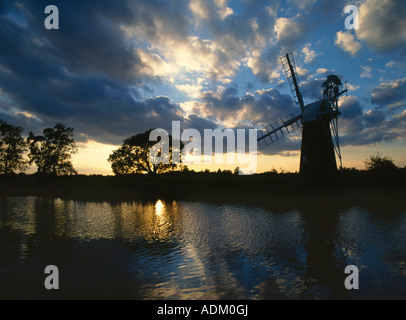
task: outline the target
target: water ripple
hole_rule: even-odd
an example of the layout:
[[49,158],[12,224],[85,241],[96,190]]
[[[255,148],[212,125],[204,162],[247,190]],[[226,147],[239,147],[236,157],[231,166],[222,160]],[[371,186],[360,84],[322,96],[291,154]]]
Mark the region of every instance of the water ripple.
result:
[[[88,266],[88,272],[84,276],[92,280],[95,295],[107,291],[116,292],[120,286],[127,289],[126,297],[145,299],[288,299],[348,298],[350,294],[343,288],[344,266],[351,264],[358,265],[365,285],[354,295],[359,298],[376,297],[384,288],[386,297],[398,296],[405,297],[406,276],[406,211],[388,216],[359,207],[318,212],[311,208],[278,213],[260,207],[225,204],[220,205],[197,202],[158,201],[149,203],[133,202],[87,202],[29,197],[0,199],[0,281],[10,277],[10,272],[22,265],[35,268],[40,259],[52,260],[73,272],[82,264]],[[79,284],[69,294],[86,289]]]

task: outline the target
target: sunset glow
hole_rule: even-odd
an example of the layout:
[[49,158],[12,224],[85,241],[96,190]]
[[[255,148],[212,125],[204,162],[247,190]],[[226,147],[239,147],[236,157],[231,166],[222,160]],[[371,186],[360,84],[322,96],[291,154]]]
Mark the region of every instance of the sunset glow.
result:
[[[153,128],[170,129],[172,121],[180,121],[182,129],[193,128],[201,132],[205,129],[259,129],[291,113],[296,114],[300,111],[295,104],[279,59],[288,52],[293,52],[305,103],[313,102],[321,96],[321,85],[328,74],[336,74],[348,84],[349,96],[340,104],[342,115],[338,121],[344,167],[364,168],[364,160],[379,151],[392,157],[396,165],[402,167],[406,166],[406,125],[405,22],[406,6],[403,0],[384,1],[366,0],[359,3],[359,29],[346,29],[344,8],[347,1],[234,1],[223,0],[157,1],[130,0],[114,2],[102,1],[71,2],[55,1],[59,11],[60,28],[54,31],[44,28],[44,5],[39,1],[7,2],[0,7],[2,49],[0,55],[0,117],[10,123],[24,128],[25,137],[31,131],[37,133],[60,122],[75,129],[75,138],[80,152],[73,157],[74,167],[82,174],[112,174],[107,158],[126,138]],[[300,152],[300,134],[286,138],[263,150],[258,150],[258,172],[273,170],[294,172],[299,170]],[[234,169],[229,166],[214,164],[206,166],[189,166],[198,170]]]

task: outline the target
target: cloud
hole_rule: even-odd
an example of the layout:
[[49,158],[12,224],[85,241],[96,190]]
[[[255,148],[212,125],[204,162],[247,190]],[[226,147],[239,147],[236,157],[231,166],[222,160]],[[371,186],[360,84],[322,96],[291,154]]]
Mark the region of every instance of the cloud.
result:
[[[406,136],[406,114],[405,110],[401,113],[392,115],[388,114],[382,110],[369,108],[361,105],[357,98],[350,96],[349,97],[340,102],[340,111],[343,113],[339,119],[340,135],[340,144],[343,146],[359,146],[376,145],[383,142],[389,142],[398,139],[404,139]],[[363,110],[367,108],[367,112]]]
[[322,79],[316,78],[318,79],[310,79],[307,81],[302,81],[300,85],[303,98],[306,98],[310,100],[309,102],[312,102],[322,96],[322,87],[321,87],[323,83],[326,79]]
[[356,56],[356,54],[360,51],[362,47],[360,43],[355,40],[355,36],[351,33],[347,31],[348,32],[339,31],[336,35],[335,44],[341,48],[346,52],[350,53],[352,56]]
[[291,18],[281,17],[277,19],[275,25],[274,29],[276,33],[276,37],[277,43],[280,47],[286,51],[287,49],[291,49],[299,42],[303,39],[303,35],[309,30],[309,27],[305,17],[300,14],[298,14]]
[[5,111],[0,109],[0,118],[6,121],[11,124],[21,126],[23,129],[23,134],[27,135],[31,131],[36,132],[40,132],[43,128],[43,124],[42,120],[26,112],[19,112],[21,111],[14,112],[10,112],[10,110]]
[[210,10],[209,10],[207,2],[199,0],[191,0],[190,3],[189,7],[191,11],[192,11],[196,18],[203,19],[208,19],[210,15]]
[[304,61],[305,63],[309,63],[313,61],[317,56],[316,52],[313,50],[311,50],[311,44],[309,43],[308,42],[302,50],[302,52],[305,56],[305,60]]
[[[31,114],[45,126],[52,126],[56,121],[73,125],[81,137],[105,143],[117,143],[128,135],[155,127],[165,128],[173,120],[180,120],[186,123],[204,123],[213,127],[214,121],[232,124],[230,113],[236,105],[241,115],[251,113],[250,97],[236,98],[230,87],[220,93],[207,92],[203,96],[205,81],[195,81],[196,77],[224,82],[236,74],[243,61],[251,57],[250,51],[260,51],[269,43],[268,36],[273,30],[272,9],[255,16],[240,20],[234,17],[227,5],[227,1],[199,2],[178,1],[176,7],[161,1],[140,1],[124,1],[117,5],[95,1],[79,2],[65,2],[58,4],[61,14],[61,29],[53,33],[43,28],[42,20],[35,17],[43,16],[43,6],[37,1],[27,1],[20,12],[27,24],[21,25],[13,15],[5,14],[1,15],[2,28],[0,38],[5,47],[0,58],[0,86],[3,96],[8,97],[18,109],[4,114],[22,123],[28,123],[29,118],[22,116],[21,110]],[[180,105],[163,96],[144,98],[142,92],[150,92],[149,83],[161,84],[162,80],[167,81],[180,91],[188,93],[192,98],[203,98],[204,113],[213,119],[202,120],[198,115],[186,114]],[[190,35],[190,13],[210,21],[211,39]],[[252,105],[258,107],[258,101]],[[273,99],[278,99],[273,92]]]
[[382,111],[378,110],[367,110],[369,111],[365,112],[364,121],[366,122],[367,126],[372,127],[380,124],[384,121],[386,117],[384,113]]
[[[310,25],[305,16],[298,14],[292,17],[278,17],[274,8],[268,8],[268,21],[266,31],[263,36],[264,39],[271,39],[271,42],[262,41],[262,46],[251,49],[251,56],[247,59],[247,64],[255,75],[264,83],[273,82],[280,79],[280,71],[281,71],[279,58],[289,52],[295,51],[294,49],[301,46],[306,33],[310,30]],[[261,24],[257,31],[261,30]]]
[[282,93],[276,89],[259,90],[255,94],[247,93],[240,97],[238,95],[238,91],[232,87],[222,87],[215,91],[208,91],[203,93],[200,100],[181,105],[187,108],[189,116],[193,114],[197,115],[202,118],[210,119],[214,123],[228,128],[247,127],[264,127],[290,113],[298,113],[299,109],[294,103],[291,96]]
[[[73,71],[83,73],[101,73],[119,80],[136,82],[147,76],[147,66],[143,64],[133,44],[127,42],[125,33],[121,29],[121,25],[129,24],[136,19],[142,21],[137,19],[128,3],[123,1],[118,6],[108,2],[102,2],[90,0],[85,3],[62,2],[58,3],[60,13],[60,29],[54,32],[50,32],[43,27],[43,20],[37,18],[43,16],[43,4],[37,1],[30,1],[24,2],[24,12],[28,20],[31,32],[30,38],[39,39],[43,44],[42,52],[52,52],[54,64],[64,64]],[[167,29],[172,30],[168,24]]]
[[355,97],[351,96],[342,101],[340,104],[341,117],[339,118],[340,138],[340,144],[343,146],[351,145],[355,146],[359,145],[370,144],[378,141],[374,139],[368,138],[365,138],[370,135],[366,130],[367,129],[364,120],[364,112],[362,107],[359,101]]
[[[117,143],[125,136],[131,133],[148,129],[165,123],[170,119],[181,118],[181,108],[167,98],[157,97],[150,99],[135,101],[129,92],[130,79],[141,82],[140,74],[133,70],[128,71],[127,75],[119,75],[108,67],[101,66],[96,68],[98,62],[90,61],[86,58],[88,48],[84,48],[83,55],[81,62],[71,63],[69,55],[74,53],[63,54],[61,50],[66,47],[62,40],[52,43],[44,40],[41,45],[33,43],[32,39],[42,37],[32,30],[18,25],[15,21],[3,16],[1,24],[5,27],[0,30],[0,40],[6,46],[5,55],[0,56],[0,64],[13,72],[2,72],[0,78],[0,85],[3,95],[12,102],[14,108],[7,111],[6,117],[18,124],[23,125],[34,130],[38,128],[38,123],[42,120],[42,126],[52,126],[57,122],[63,122],[74,127],[78,133],[84,133],[87,138],[107,143]],[[109,65],[115,65],[118,71],[124,68],[119,61],[114,60]],[[125,58],[132,55],[125,50],[120,53]],[[99,43],[100,49],[104,43]],[[118,41],[112,40],[113,45]],[[67,42],[73,41],[67,38]]]
[[[153,12],[148,14],[153,28],[144,23],[135,22],[121,27],[129,39],[136,41],[143,39],[150,44],[148,51],[144,49],[141,55],[142,61],[146,64],[150,63],[153,74],[164,78],[162,70],[171,70],[171,81],[179,85],[190,85],[190,83],[180,81],[179,76],[186,73],[204,77],[213,82],[222,82],[229,81],[238,72],[239,68],[269,44],[270,34],[273,29],[273,23],[266,11],[253,17],[244,12],[237,16],[232,13],[232,9],[227,6],[227,1],[213,0],[208,1],[194,0],[189,3],[181,2],[179,12],[184,14],[180,19],[169,16],[170,21],[166,21],[167,18]],[[177,19],[181,21],[180,28],[171,27]],[[182,4],[191,11],[192,17],[189,17]],[[197,36],[201,28],[205,36]],[[189,33],[192,28],[196,29],[194,34]]]
[[355,91],[359,89],[360,87],[359,85],[355,85],[348,83],[347,82],[347,87],[349,91]]
[[326,74],[330,71],[328,69],[324,68],[320,68],[316,70],[316,73],[319,74]]
[[[185,124],[192,125],[202,131],[205,127],[209,129],[216,127],[220,128],[241,129],[249,129],[253,128],[262,129],[291,113],[295,115],[301,112],[295,104],[291,96],[282,93],[278,90],[274,89],[270,89],[258,90],[255,94],[247,93],[239,98],[237,95],[237,89],[230,87],[227,88],[223,87],[216,91],[205,92],[200,101],[194,101],[186,105],[189,112],[188,120],[185,120]],[[273,145],[260,151],[262,153],[270,155],[286,155],[286,151],[295,152],[300,149],[300,139],[296,136],[301,133],[299,129],[297,132]]]
[[388,69],[394,68],[394,67],[402,65],[399,62],[393,61],[392,60],[390,61],[389,62],[385,64],[385,67]]
[[361,78],[371,78],[373,77],[371,73],[372,72],[372,68],[369,66],[361,66],[362,72],[360,75]]
[[359,28],[356,32],[358,38],[368,44],[368,46],[382,52],[390,52],[396,50],[406,53],[406,21],[404,18],[406,15],[406,4],[404,0],[367,0],[359,6]]
[[296,66],[296,69],[299,80],[303,78],[306,79],[309,77],[311,77],[309,70],[306,69],[298,66]]
[[228,1],[226,0],[216,0],[214,1],[218,8],[217,12],[219,16],[220,19],[223,20],[234,13],[233,9],[229,7],[228,6]]
[[288,0],[291,4],[292,2],[294,6],[297,7],[302,10],[307,9],[308,9],[312,8],[317,1],[318,0]]
[[390,110],[398,109],[406,106],[405,99],[406,101],[406,78],[402,78],[404,79],[400,79],[388,82],[384,82],[379,85],[371,90],[371,103],[377,105],[382,108],[386,108]]
[[[43,15],[43,5],[36,1],[26,1],[19,13],[27,20],[25,24],[8,11],[0,16],[2,27],[0,31],[0,41],[5,46],[0,57],[0,85],[3,96],[13,102],[14,110],[9,109],[4,116],[30,128],[38,129],[37,120],[42,122],[42,126],[52,126],[57,122],[63,122],[74,127],[80,136],[106,143],[119,143],[123,137],[155,127],[162,127],[172,119],[183,119],[182,111],[179,105],[162,96],[145,99],[139,93],[148,82],[159,83],[161,74],[151,75],[153,62],[143,58],[121,26],[139,23],[140,28],[147,27],[150,38],[159,37],[156,33],[159,23],[148,20],[147,16],[138,16],[145,9],[149,9],[166,22],[165,31],[171,32],[172,38],[181,37],[184,31],[182,21],[175,19],[177,12],[164,6],[161,2],[144,2],[138,1],[138,11],[134,12],[133,3],[123,2],[119,5],[95,1],[79,2],[64,2],[59,4],[61,29],[51,32],[43,27],[43,20],[35,18]],[[27,113],[33,117],[25,117]]]
[[[287,2],[298,6],[282,11],[278,2],[266,2],[255,0],[236,2],[221,0],[179,0],[175,2],[156,0],[138,0],[114,2],[86,1],[61,1],[57,3],[60,10],[60,30],[47,31],[43,26],[44,8],[40,1],[28,0],[23,2],[3,1],[0,6],[0,41],[2,48],[0,59],[0,116],[27,129],[36,131],[59,122],[72,126],[80,139],[112,144],[121,143],[123,139],[133,134],[157,127],[169,130],[172,119],[181,121],[183,127],[208,128],[224,127],[235,128],[264,127],[290,113],[297,113],[298,109],[285,85],[271,89],[258,82],[281,84],[283,77],[279,57],[292,51],[308,65],[297,68],[304,97],[311,102],[321,96],[321,85],[329,69],[314,66],[319,54],[311,44],[307,34],[316,26],[312,14],[324,12],[323,20],[335,15],[340,4],[317,4],[312,0]],[[373,133],[384,135],[384,127],[395,137],[394,130],[388,124],[403,124],[400,114],[388,118],[388,110],[393,113],[404,106],[404,78],[396,81],[385,81],[371,91],[372,106],[365,107],[351,100],[342,108],[348,116],[343,115],[345,133],[349,143],[368,143],[379,140]],[[360,31],[357,39],[350,32],[338,32],[335,44],[353,56],[360,52],[361,44],[358,40],[378,49],[372,36]],[[300,148],[300,140],[293,136],[264,152],[274,153],[293,152]],[[378,21],[388,19],[387,3],[378,5],[385,9]],[[371,75],[372,67],[363,66],[361,77]],[[392,39],[382,47],[399,48],[397,42]],[[356,135],[357,130],[370,138],[362,140]],[[394,62],[387,64],[387,68],[396,68]],[[365,11],[369,17],[374,17],[372,11]],[[402,37],[397,29],[395,38]],[[244,93],[248,83],[250,92]],[[367,0],[368,7],[374,1]],[[298,14],[296,8],[304,9]],[[269,89],[257,90],[261,86]]]

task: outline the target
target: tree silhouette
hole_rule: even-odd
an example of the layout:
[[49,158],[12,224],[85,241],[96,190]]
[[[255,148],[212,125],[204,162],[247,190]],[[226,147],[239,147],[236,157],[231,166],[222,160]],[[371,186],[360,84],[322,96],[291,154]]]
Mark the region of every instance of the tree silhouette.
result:
[[15,173],[16,170],[25,171],[27,167],[27,161],[23,159],[23,155],[26,150],[26,144],[24,139],[21,135],[23,128],[12,125],[1,119],[0,120],[0,173],[5,174]]
[[30,160],[30,165],[34,163],[37,167],[37,173],[44,174],[62,175],[73,174],[77,174],[70,160],[73,154],[77,152],[77,148],[73,136],[74,128],[66,127],[62,123],[58,123],[52,128],[47,128],[42,131],[42,135],[35,136],[31,131],[27,140],[30,152],[28,156]]
[[394,164],[394,163],[393,159],[387,156],[383,156],[379,151],[376,155],[372,155],[365,161],[364,162],[367,170],[377,172],[382,172],[382,173],[394,171],[395,170],[399,168]]
[[[107,160],[111,163],[111,167],[115,175],[126,174],[146,173],[151,174],[160,174],[172,171],[177,168],[177,164],[172,163],[171,159],[174,150],[172,144],[172,138],[169,134],[169,144],[168,148],[169,152],[165,154],[160,150],[154,153],[151,149],[159,142],[162,143],[162,148],[166,142],[162,141],[150,141],[150,134],[155,129],[151,129],[145,132],[135,135],[124,140],[123,145],[112,153]],[[156,158],[157,157],[162,158],[160,163]]]

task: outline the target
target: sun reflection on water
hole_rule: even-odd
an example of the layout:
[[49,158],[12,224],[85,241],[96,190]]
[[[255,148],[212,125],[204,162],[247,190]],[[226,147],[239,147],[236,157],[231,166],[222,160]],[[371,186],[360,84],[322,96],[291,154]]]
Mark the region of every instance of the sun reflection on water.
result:
[[[367,272],[367,267],[385,280],[386,274],[381,274],[381,270],[388,271],[391,280],[401,283],[399,288],[391,288],[390,295],[398,296],[403,294],[406,265],[402,259],[405,255],[406,213],[387,217],[379,212],[374,215],[367,209],[356,207],[331,213],[327,215],[315,215],[305,209],[275,213],[264,208],[229,204],[212,204],[200,202],[180,202],[161,200],[142,202],[131,201],[121,202],[96,202],[30,197],[0,199],[0,279],[7,279],[3,269],[24,264],[29,268],[40,252],[49,251],[52,259],[57,258],[61,261],[72,261],[63,266],[67,268],[78,263],[90,264],[88,277],[93,277],[93,267],[96,272],[92,283],[97,284],[94,290],[100,292],[108,289],[121,291],[121,287],[132,286],[128,293],[130,298],[145,299],[285,299],[346,297],[346,289],[336,289],[336,281],[343,273],[341,268],[344,263],[357,265]],[[379,293],[386,283],[371,277],[371,289]],[[110,275],[106,282],[100,281],[99,274]],[[88,289],[78,284],[78,293]],[[370,297],[369,292],[361,292],[363,297]]]
[[155,213],[157,216],[161,216],[163,215],[165,211],[165,207],[164,203],[160,200],[157,200],[156,204],[155,205]]

